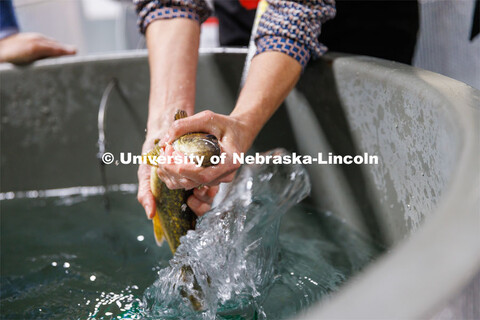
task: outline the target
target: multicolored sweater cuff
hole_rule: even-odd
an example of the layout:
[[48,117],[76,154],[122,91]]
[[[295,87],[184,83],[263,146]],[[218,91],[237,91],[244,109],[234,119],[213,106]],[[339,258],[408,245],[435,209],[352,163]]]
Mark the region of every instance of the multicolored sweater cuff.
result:
[[267,51],[277,51],[282,52],[294,58],[304,67],[308,62],[310,57],[316,58],[324,54],[328,49],[318,41],[318,37],[321,31],[321,25],[328,20],[334,17],[336,12],[334,0],[267,0],[269,5],[267,10],[262,16],[259,23],[256,36],[257,54]]
[[154,1],[148,0],[134,0],[138,14],[138,19],[137,24],[143,34],[150,23],[156,20],[179,18],[184,18],[193,20],[202,23],[210,16],[211,12],[205,1],[199,0],[158,0]]
[[255,55],[265,52],[270,51],[274,51],[284,53],[297,60],[304,68],[308,62],[310,58],[310,53],[308,47],[295,40],[284,37],[274,36],[264,36],[256,40],[257,49]]

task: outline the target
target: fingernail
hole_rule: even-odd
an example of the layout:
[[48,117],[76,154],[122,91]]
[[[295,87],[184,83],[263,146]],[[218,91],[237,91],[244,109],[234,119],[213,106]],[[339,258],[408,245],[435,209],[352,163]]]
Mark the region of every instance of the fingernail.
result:
[[145,208],[145,210],[149,219],[151,219],[151,207],[148,205],[146,205]]

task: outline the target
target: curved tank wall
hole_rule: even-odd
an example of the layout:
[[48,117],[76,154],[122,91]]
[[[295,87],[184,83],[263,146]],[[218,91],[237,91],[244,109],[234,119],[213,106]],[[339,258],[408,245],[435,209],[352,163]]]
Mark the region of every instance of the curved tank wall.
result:
[[[261,151],[279,146],[306,154],[329,153],[351,155],[367,153],[379,156],[379,165],[356,166],[308,165],[313,184],[311,200],[320,208],[338,213],[352,227],[389,247],[390,251],[327,302],[311,309],[304,317],[309,319],[328,318],[416,318],[432,315],[469,282],[480,269],[479,208],[479,179],[480,93],[471,87],[440,75],[399,64],[371,58],[330,54],[307,68],[300,82],[256,140],[253,150]],[[1,131],[1,192],[51,189],[102,184],[97,154],[98,129],[97,125],[98,109],[106,89],[110,86],[105,117],[106,150],[117,155],[121,152],[139,152],[143,141],[148,99],[149,79],[146,51],[123,54],[81,58],[67,58],[38,62],[33,67],[21,68],[0,65]],[[197,110],[209,109],[227,114],[234,106],[244,60],[244,53],[218,50],[201,53],[198,72]],[[105,166],[107,181],[112,184],[136,182],[136,166]]]

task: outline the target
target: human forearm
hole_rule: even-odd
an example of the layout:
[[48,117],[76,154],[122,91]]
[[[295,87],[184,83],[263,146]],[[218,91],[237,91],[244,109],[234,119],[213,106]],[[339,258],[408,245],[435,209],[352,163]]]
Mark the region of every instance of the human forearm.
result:
[[200,29],[199,23],[193,20],[183,19],[170,19],[166,20],[158,20],[151,23],[146,30],[146,39],[149,52],[150,78],[149,114],[147,125],[147,137],[161,130],[167,130],[171,123],[176,110],[182,109],[192,116],[194,110],[196,69],[198,61],[198,52]]
[[204,111],[187,118],[176,121],[170,128],[167,134],[165,152],[169,155],[174,153],[173,148],[169,145],[178,137],[189,132],[205,132],[215,135],[225,156],[222,165],[205,168],[197,168],[194,164],[170,165],[162,167],[161,177],[169,178],[166,183],[169,188],[183,188],[190,189],[200,185],[216,185],[221,182],[228,182],[232,180],[236,171],[240,165],[233,161],[234,155],[248,150],[256,136],[261,129],[295,85],[300,75],[302,67],[298,61],[287,55],[276,52],[266,52],[256,56],[252,62],[250,71],[235,108],[229,116],[214,113],[210,111]]
[[[150,23],[146,31],[146,39],[149,52],[150,80],[149,114],[147,124],[147,136],[142,151],[146,152],[153,148],[155,139],[163,138],[174,119],[176,109],[182,109],[193,115],[195,94],[195,80],[198,55],[198,49],[200,28],[198,22],[185,19],[169,19],[167,20],[157,20]],[[137,198],[144,208],[148,217],[152,219],[155,214],[155,201],[150,189],[150,179],[151,169],[146,163],[139,166],[138,174],[139,184]]]
[[[134,0],[139,16],[139,24],[141,32],[145,34],[149,51],[150,83],[149,111],[146,140],[143,146],[143,152],[149,151],[153,146],[156,139],[163,138],[173,122],[174,116],[177,109],[183,109],[191,116],[194,112],[196,69],[198,61],[198,53],[200,30],[200,23],[206,20],[210,12],[204,0],[181,0],[177,1],[161,0]],[[139,184],[137,197],[149,218],[154,218],[156,204],[150,189],[150,182],[151,168],[145,164],[139,166],[138,174]],[[193,211],[200,215],[207,211],[216,192],[216,188],[203,187],[195,190],[193,195],[188,199],[188,204]],[[165,181],[169,181],[168,177],[163,176]]]
[[256,56],[252,61],[249,73],[244,87],[237,102],[235,109],[232,111],[231,116],[248,125],[248,130],[245,131],[241,148],[245,151],[250,147],[253,141],[264,125],[275,112],[299,79],[302,68],[300,64],[294,59],[289,56],[279,52],[269,51]]

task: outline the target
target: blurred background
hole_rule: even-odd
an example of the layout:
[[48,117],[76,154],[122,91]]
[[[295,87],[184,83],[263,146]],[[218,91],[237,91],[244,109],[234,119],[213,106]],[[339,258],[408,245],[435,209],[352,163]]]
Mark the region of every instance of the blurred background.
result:
[[[79,55],[84,55],[145,48],[145,41],[136,25],[137,15],[132,0],[13,0],[14,6],[21,31],[28,32],[38,32],[53,38],[63,43],[75,44]],[[213,17],[203,24],[202,32],[201,47],[218,47],[218,21]]]
[[[13,0],[19,22],[22,31],[40,32],[61,42],[77,45],[79,55],[85,55],[146,48],[144,38],[140,34],[136,25],[136,14],[132,0]],[[471,42],[470,37],[472,26],[475,0],[420,0],[420,28],[414,60],[414,65],[421,68],[437,72],[464,82],[476,88],[480,88],[480,36],[476,36]],[[213,16],[202,26],[201,47],[205,48],[218,46],[218,20]]]

